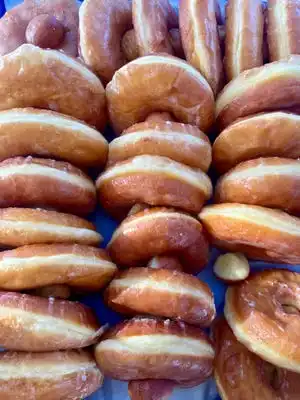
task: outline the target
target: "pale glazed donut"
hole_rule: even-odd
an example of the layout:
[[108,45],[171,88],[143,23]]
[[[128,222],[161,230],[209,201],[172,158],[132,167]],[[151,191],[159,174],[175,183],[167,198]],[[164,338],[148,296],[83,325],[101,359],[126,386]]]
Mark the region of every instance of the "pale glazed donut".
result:
[[208,137],[195,126],[168,121],[164,122],[146,121],[132,126],[123,132],[123,134],[112,141],[109,146],[109,151],[108,166],[135,156],[145,154],[151,155],[164,156],[192,167],[199,168],[205,172],[208,170],[211,162],[211,146]]
[[228,322],[238,340],[242,343],[251,351],[267,361],[279,367],[288,369],[300,373],[299,327],[300,323],[299,318],[299,306],[300,274],[284,270],[269,270],[255,274],[246,281],[239,285],[230,287],[227,291],[225,306],[225,315]]
[[139,58],[129,63],[116,72],[111,82],[107,85],[106,90],[110,120],[117,134],[138,122],[143,122],[152,112],[165,111],[172,113],[179,122],[195,125],[205,132],[210,128],[214,121],[214,97],[210,86],[198,71],[184,61],[174,57],[165,55],[152,55]]
[[298,374],[272,365],[258,357],[237,340],[232,331],[224,319],[220,319],[214,326],[213,332],[216,355],[214,363],[214,375],[220,395],[223,400],[237,399],[250,400],[271,400],[275,399],[282,400],[298,400],[300,389],[300,382]]
[[107,332],[95,349],[95,357],[101,371],[108,377],[125,381],[132,380],[163,379],[170,380],[182,386],[196,386],[205,380],[211,375],[214,352],[213,348],[209,340],[201,329],[190,326],[182,322],[152,318],[135,318],[118,325]]
[[52,207],[62,211],[83,215],[93,211],[96,204],[96,194],[95,187],[91,179],[79,169],[66,162],[57,161],[46,159],[16,157],[0,162],[0,191],[2,194],[0,201],[0,208],[20,206],[21,207]]
[[0,289],[5,290],[19,291],[31,289],[43,286],[65,284],[73,288],[86,291],[95,291],[99,290],[107,284],[112,278],[117,270],[117,267],[112,262],[104,250],[93,247],[73,244],[42,244],[38,245],[31,245],[20,247],[14,250],[4,251],[0,252]]
[[178,258],[185,272],[190,273],[198,273],[203,269],[208,261],[209,248],[203,230],[202,225],[194,218],[184,213],[170,209],[157,208],[140,212],[132,216],[126,218],[116,230],[113,235],[111,240],[108,245],[108,250],[111,257],[114,262],[121,267],[143,266],[151,259],[155,256],[169,255]]
[[131,400],[168,400],[176,386],[174,382],[166,380],[135,380],[128,383],[128,388],[129,396]]
[[225,204],[215,205],[204,207],[199,216],[200,219],[210,236],[214,244],[226,250],[243,253],[250,258],[274,262],[279,262],[291,264],[300,264],[300,219],[291,216],[282,211],[269,209],[264,207],[234,203],[227,203]]
[[221,56],[220,44],[216,18],[216,0],[199,1],[195,0],[182,0],[180,3],[179,13],[180,27],[183,45],[187,61],[202,73],[210,85],[215,95],[219,92],[223,84],[223,66]]
[[213,164],[220,173],[224,173],[241,162],[260,157],[271,157],[276,156],[296,159],[300,157],[300,116],[295,114],[282,112],[273,112],[269,113],[265,113],[243,118],[228,126],[217,138],[213,145]]
[[0,292],[0,346],[9,350],[31,351],[35,352],[52,351],[67,349],[86,347],[96,342],[103,330],[97,321],[91,309],[79,303],[67,301],[59,300],[52,298],[47,299],[13,292]]
[[102,240],[101,235],[97,232],[93,224],[83,219],[73,215],[37,209],[19,208],[9,208],[5,209],[0,209],[0,246],[7,247],[15,247],[32,244],[61,243],[74,243],[97,246]]
[[300,82],[300,56],[292,56],[287,60],[274,62],[242,73],[236,78],[227,84],[219,96],[216,103],[216,109],[217,121],[221,129],[223,129],[239,118],[267,111],[273,111],[298,107],[300,102],[300,92],[298,89]]
[[101,387],[104,378],[100,370],[98,369],[94,359],[88,351],[80,350],[82,351],[71,350],[67,351],[40,353],[6,352],[1,352],[0,357],[0,398],[7,400],[27,400],[31,399],[40,400],[55,400],[62,398],[65,400],[76,400],[85,398]]
[[104,294],[107,304],[115,310],[121,313],[129,315],[142,315],[147,314],[181,320],[187,323],[200,326],[209,326],[215,316],[215,309],[213,295],[208,286],[197,278],[183,272],[163,269],[141,268],[132,268],[121,273],[114,278],[109,285]]
[[226,8],[226,29],[225,52],[225,60],[224,64],[228,81],[232,80],[242,72],[263,65],[263,41],[264,21],[262,4],[261,0],[228,0]]
[[0,84],[0,110],[5,110],[13,108],[31,107],[48,109],[69,115],[84,121],[101,129],[105,126],[107,118],[105,92],[101,82],[86,66],[61,52],[53,50],[44,50],[29,44],[24,44],[11,53],[1,57]]

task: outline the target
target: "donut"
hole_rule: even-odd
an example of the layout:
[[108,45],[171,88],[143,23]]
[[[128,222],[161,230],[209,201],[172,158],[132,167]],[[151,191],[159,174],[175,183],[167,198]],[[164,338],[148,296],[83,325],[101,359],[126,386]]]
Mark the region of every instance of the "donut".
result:
[[88,291],[95,291],[99,290],[111,280],[117,269],[115,265],[112,263],[104,250],[88,246],[73,244],[39,244],[23,246],[13,250],[4,251],[0,252],[0,288],[4,290],[17,291],[30,289],[43,286],[67,284],[72,287]]
[[256,399],[265,400],[281,399],[298,400],[300,390],[299,375],[285,369],[281,369],[268,363],[251,352],[242,344],[236,339],[232,331],[224,319],[221,319],[215,324],[213,333],[216,355],[214,365],[214,375],[220,395],[223,400],[235,399],[252,400]]
[[284,270],[268,270],[253,275],[238,286],[232,286],[227,290],[225,308],[225,316],[238,341],[245,345],[249,350],[265,360],[281,368],[300,373],[300,352],[298,344],[299,342],[299,302],[300,274]]
[[71,350],[67,351],[44,353],[0,352],[0,395],[3,399],[10,400],[26,400],[30,399],[41,400],[54,400],[59,398],[68,399],[76,399],[85,398],[101,387],[103,382],[103,376],[96,364],[94,359],[88,351],[82,351]]
[[105,376],[123,381],[157,379],[170,380],[182,386],[194,386],[200,384],[210,376],[212,372],[214,353],[213,347],[204,333],[198,328],[190,326],[182,322],[149,318],[135,318],[118,325],[107,332],[95,349],[95,357],[100,369]]
[[273,262],[292,264],[300,264],[300,220],[280,210],[274,210],[260,206],[246,205],[235,203],[220,204],[204,207],[199,216],[200,220],[210,236],[212,243],[226,250],[243,253],[249,258]]
[[263,113],[248,117],[242,118],[227,127],[217,138],[213,145],[213,165],[220,173],[224,173],[241,162],[260,157],[272,157],[276,156],[295,159],[300,158],[300,116],[292,113],[282,112],[277,112]]
[[237,203],[258,205],[280,209],[295,214],[300,214],[300,160],[296,160],[274,157],[270,158],[260,158],[244,162],[233,168],[218,180],[215,191],[215,202],[222,203],[239,202]]
[[218,257],[213,267],[213,271],[217,278],[221,279],[227,283],[232,284],[245,280],[249,276],[250,272],[250,266],[248,261],[246,257],[241,253],[227,253],[219,256]]
[[219,92],[223,84],[223,66],[221,56],[220,44],[216,18],[216,0],[201,1],[191,0],[184,0],[180,2],[179,13],[180,28],[181,32],[183,46],[187,61],[195,68],[200,71],[210,85],[215,95]]
[[93,313],[89,308],[79,303],[51,298],[47,299],[26,294],[22,294],[13,292],[0,292],[0,346],[8,350],[14,350],[34,352],[52,351],[85,347],[95,343],[102,333],[102,330]]
[[118,134],[136,123],[144,121],[152,112],[163,111],[170,112],[180,122],[195,125],[205,132],[210,128],[214,121],[214,97],[210,86],[198,71],[182,60],[168,55],[149,55],[132,61],[117,71],[112,80],[106,87],[106,93],[110,120],[115,131]]
[[209,251],[208,244],[201,223],[195,218],[179,211],[175,211],[171,209],[157,208],[146,210],[126,218],[115,231],[107,247],[109,253],[113,261],[120,267],[126,267],[143,266],[154,257],[166,255],[177,258],[185,272],[195,274],[199,272],[204,268],[208,261]]
[[113,214],[122,213],[122,209],[127,214],[128,210],[136,203],[145,203],[154,206],[166,206],[177,207],[192,213],[196,213],[200,211],[204,203],[211,197],[212,191],[212,185],[210,180],[206,174],[199,169],[194,169],[172,160],[166,157],[142,155],[115,164],[100,175],[96,182],[99,200],[103,207]]
[[105,292],[106,303],[113,309],[121,313],[129,315],[143,315],[147,314],[175,319],[191,324],[201,326],[209,326],[215,316],[215,309],[213,295],[208,286],[197,278],[186,273],[174,270],[146,268],[132,268],[117,275],[111,282]]
[[244,72],[227,84],[218,97],[216,104],[216,112],[217,122],[221,130],[241,117],[244,117],[262,112],[287,109],[295,107],[299,107],[300,97],[300,92],[298,89],[300,78],[300,56],[294,55],[288,59],[267,64]]
[[11,53],[1,57],[0,86],[0,111],[14,108],[33,107],[53,110],[74,117],[91,125],[97,126],[100,130],[104,128],[107,118],[105,92],[101,81],[85,66],[80,62],[58,51],[52,50],[45,50],[29,44],[24,44]]
[[225,58],[224,63],[227,79],[229,81],[235,78],[242,72],[263,65],[263,44],[264,22],[263,9],[261,0],[228,0],[226,8],[226,29],[225,52]]
[[108,164],[109,166],[132,157],[145,154],[168,157],[173,160],[195,168],[199,168],[206,173],[211,163],[211,146],[208,137],[195,126],[168,121],[159,122],[155,121],[147,121],[136,124],[124,131],[123,134],[112,141],[109,146],[109,153]]
[[102,241],[102,237],[96,230],[92,223],[73,215],[60,213],[52,211],[38,209],[18,208],[9,208],[5,209],[0,209],[0,246],[5,247],[15,247],[32,244],[63,243],[75,243],[85,245],[92,245],[96,246]]
[[28,158],[16,157],[0,162],[0,190],[2,194],[0,201],[0,207],[37,207],[42,206],[55,208],[59,210],[84,215],[93,211],[96,204],[96,194],[95,187],[91,179],[80,170],[68,163],[46,159],[27,157]]
[[128,383],[128,389],[129,395],[131,400],[167,400],[171,395],[176,385],[172,381],[164,380],[135,380]]

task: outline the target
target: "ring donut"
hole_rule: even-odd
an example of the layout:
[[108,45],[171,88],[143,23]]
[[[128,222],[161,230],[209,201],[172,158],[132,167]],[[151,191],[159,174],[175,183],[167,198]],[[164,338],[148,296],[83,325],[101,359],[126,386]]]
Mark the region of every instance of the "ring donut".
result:
[[242,343],[252,352],[256,354],[265,360],[281,368],[285,368],[300,373],[300,365],[299,361],[300,357],[299,342],[299,302],[300,274],[283,270],[268,270],[254,275],[238,286],[233,286],[229,288],[226,295],[225,312],[226,319],[238,340]]
[[230,251],[243,253],[250,258],[266,261],[293,264],[300,264],[300,219],[291,216],[282,211],[269,209],[264,207],[234,203],[223,204],[204,207],[199,216],[200,219],[210,236],[213,243],[220,247]]
[[111,82],[107,85],[106,90],[110,120],[116,133],[119,134],[124,130],[136,123],[145,121],[151,113],[159,111],[166,111],[170,113],[180,122],[195,125],[205,132],[211,127],[214,121],[214,97],[210,86],[198,71],[184,61],[171,56],[163,55],[151,55],[136,59],[124,66],[116,72]]

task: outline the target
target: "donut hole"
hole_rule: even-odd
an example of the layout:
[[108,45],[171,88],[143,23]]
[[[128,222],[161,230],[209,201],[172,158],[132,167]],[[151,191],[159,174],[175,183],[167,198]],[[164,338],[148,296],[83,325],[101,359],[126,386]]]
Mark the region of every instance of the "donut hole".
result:
[[281,306],[283,310],[286,314],[289,314],[300,315],[300,311],[298,307],[296,305],[288,303],[282,303]]

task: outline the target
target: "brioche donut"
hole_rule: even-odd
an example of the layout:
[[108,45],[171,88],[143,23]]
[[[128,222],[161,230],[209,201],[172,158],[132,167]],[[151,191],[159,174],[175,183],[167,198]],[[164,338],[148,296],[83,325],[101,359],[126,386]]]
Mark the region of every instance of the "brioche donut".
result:
[[250,258],[267,261],[291,264],[300,264],[300,220],[282,211],[269,209],[264,207],[234,203],[223,204],[204,207],[199,216],[200,219],[210,236],[212,242],[218,246],[227,250],[235,252],[241,252]]
[[10,350],[31,351],[35,352],[52,351],[85,347],[95,343],[102,333],[100,326],[91,310],[80,303],[60,300],[52,298],[47,299],[13,292],[0,292],[0,343],[1,347]]
[[219,92],[223,83],[223,69],[216,17],[216,0],[201,1],[191,0],[184,0],[180,2],[179,13],[180,26],[183,46],[187,61],[198,70],[199,70],[209,83],[215,95]]
[[121,273],[112,280],[105,292],[106,303],[115,310],[123,314],[135,315],[138,314],[142,315],[147,314],[181,320],[190,324],[202,326],[209,326],[215,316],[215,309],[213,295],[208,286],[197,278],[183,272],[163,269],[143,268],[132,268]]
[[284,369],[280,369],[259,358],[236,339],[232,331],[224,319],[220,319],[214,327],[214,339],[216,354],[214,365],[214,375],[220,395],[223,400],[235,399],[252,400],[256,399],[263,400],[271,400],[275,399],[286,400],[298,400],[300,389],[299,375]]
[[298,89],[300,78],[300,56],[295,55],[286,60],[274,62],[242,73],[236,78],[227,84],[219,96],[216,103],[216,110],[217,122],[220,128],[223,129],[239,118],[267,111],[273,111],[298,107],[300,102],[300,92]]
[[136,380],[128,382],[128,389],[129,395],[131,400],[167,400],[171,395],[176,385],[174,382],[166,380]]
[[272,112],[270,113],[264,113],[248,117],[242,118],[227,127],[217,138],[213,146],[213,164],[220,173],[224,173],[241,162],[260,157],[272,157],[276,156],[296,159],[300,157],[300,116],[291,113],[279,112]]
[[111,82],[107,85],[106,90],[110,119],[116,133],[120,133],[134,124],[145,120],[152,112],[163,111],[170,112],[180,122],[195,125],[205,132],[210,128],[214,121],[214,97],[210,86],[198,71],[182,60],[166,55],[151,55],[136,59],[124,66],[116,72]]
[[37,400],[78,399],[85,398],[100,388],[103,382],[103,376],[101,372],[97,367],[95,361],[88,351],[78,350],[60,352],[44,353],[0,352],[0,397],[7,400],[24,400],[33,399]]
[[168,157],[173,160],[195,168],[199,168],[206,173],[211,163],[211,146],[208,137],[195,126],[168,121],[166,122],[148,121],[136,124],[124,131],[123,134],[112,141],[109,146],[109,153],[108,166],[135,156],[144,154]]
[[132,380],[164,379],[172,381],[182,386],[195,386],[201,383],[211,375],[214,352],[212,345],[204,333],[198,328],[187,325],[182,322],[176,322],[169,320],[163,320],[151,318],[135,318],[118,325],[107,332],[100,343],[96,346],[95,353],[96,360],[103,374],[111,378],[125,381]]
[[183,270],[188,273],[198,273],[203,269],[208,261],[209,248],[203,230],[202,225],[193,217],[179,211],[175,211],[171,209],[155,208],[154,209],[146,210],[126,218],[116,230],[113,235],[108,245],[108,251],[113,261],[120,267],[125,267],[144,266],[152,257],[166,255],[177,258],[182,266]]
[[5,247],[15,247],[32,244],[63,243],[76,243],[84,245],[92,245],[96,246],[102,241],[102,237],[96,230],[92,223],[73,215],[60,213],[52,211],[38,209],[18,208],[9,208],[5,209],[0,209],[0,246]]
[[60,52],[53,50],[44,50],[32,45],[24,44],[11,53],[1,57],[0,84],[0,110],[5,110],[13,108],[31,107],[48,109],[66,114],[96,126],[101,130],[105,126],[107,118],[105,92],[101,82],[88,68],[78,61]]

